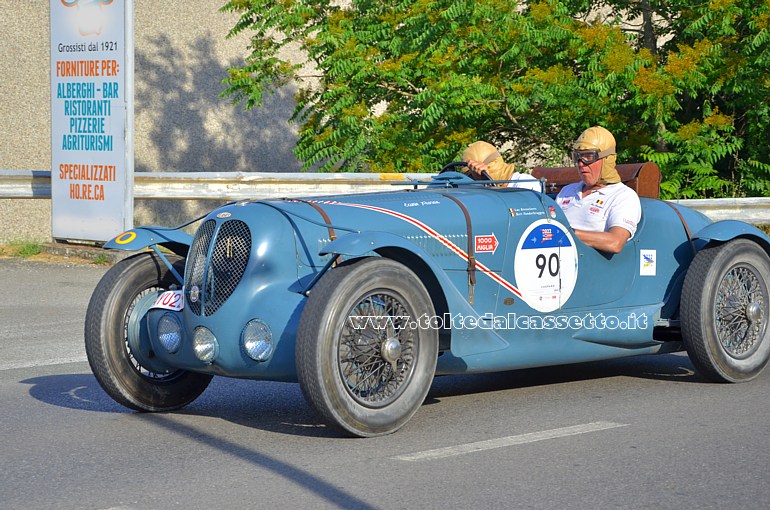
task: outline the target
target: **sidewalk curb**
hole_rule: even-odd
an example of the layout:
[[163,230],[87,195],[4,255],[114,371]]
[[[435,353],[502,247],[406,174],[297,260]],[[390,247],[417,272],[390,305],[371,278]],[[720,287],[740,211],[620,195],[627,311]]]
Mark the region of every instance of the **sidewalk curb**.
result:
[[48,254],[72,258],[77,258],[94,262],[103,262],[112,265],[134,254],[135,252],[116,250],[107,250],[99,247],[83,245],[56,243],[47,243],[42,246],[42,251]]

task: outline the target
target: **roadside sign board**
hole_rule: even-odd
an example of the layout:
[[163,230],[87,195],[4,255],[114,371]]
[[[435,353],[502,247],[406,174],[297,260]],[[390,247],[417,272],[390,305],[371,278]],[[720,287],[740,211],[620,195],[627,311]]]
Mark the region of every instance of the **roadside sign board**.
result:
[[51,68],[51,105],[52,165],[51,169],[52,231],[54,238],[98,241],[106,241],[133,226],[133,81],[132,2],[128,0],[50,0]]

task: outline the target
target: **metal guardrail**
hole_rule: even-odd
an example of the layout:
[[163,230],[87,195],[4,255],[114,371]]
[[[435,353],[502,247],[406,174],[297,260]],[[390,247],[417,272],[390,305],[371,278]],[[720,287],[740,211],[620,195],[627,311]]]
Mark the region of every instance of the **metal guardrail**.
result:
[[[134,198],[145,200],[231,200],[250,198],[272,198],[353,193],[393,190],[393,183],[408,186],[410,180],[428,180],[428,174],[294,173],[251,173],[233,172],[199,173],[191,172],[181,173],[172,172],[168,173],[134,173]],[[698,210],[713,220],[737,219],[754,224],[770,224],[770,198],[711,199],[673,200],[670,202]],[[0,171],[0,198],[19,199],[51,199],[51,176],[49,171]]]
[[[259,199],[347,193],[359,193],[394,189],[393,184],[402,183],[406,186],[410,180],[429,180],[429,174],[380,174],[334,173],[315,174],[311,173],[180,172],[159,173],[136,172],[134,176],[134,198],[153,200],[217,200]],[[0,171],[0,198],[51,198],[51,177],[49,171]]]
[[670,200],[669,202],[682,205],[700,212],[704,214],[714,221],[734,219],[757,225],[766,225],[770,224],[770,198],[761,197],[757,198],[750,198],[695,199],[681,200]]

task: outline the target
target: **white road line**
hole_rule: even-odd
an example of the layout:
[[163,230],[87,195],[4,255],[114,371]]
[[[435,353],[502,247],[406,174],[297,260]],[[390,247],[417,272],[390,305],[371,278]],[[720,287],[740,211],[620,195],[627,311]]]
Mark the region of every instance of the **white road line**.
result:
[[0,364],[0,371],[40,367],[50,366],[83,362],[88,360],[85,356],[79,356],[80,357],[50,359],[46,360],[35,360],[23,362],[7,363]]
[[585,424],[512,436],[470,443],[396,456],[394,459],[404,461],[417,461],[432,460],[481,451],[494,449],[529,443],[551,439],[576,435],[627,426],[627,424],[608,422],[595,422]]

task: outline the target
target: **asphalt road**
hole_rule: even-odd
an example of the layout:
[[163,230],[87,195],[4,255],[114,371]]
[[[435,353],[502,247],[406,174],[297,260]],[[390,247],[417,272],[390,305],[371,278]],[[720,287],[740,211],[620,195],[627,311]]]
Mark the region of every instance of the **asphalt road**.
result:
[[87,300],[105,268],[22,262],[0,259],[0,403],[0,509],[320,508],[392,509],[399,508],[554,508],[767,508],[770,503],[770,371],[751,383],[732,385],[708,384],[697,376],[685,355],[650,356],[616,361],[487,375],[437,378],[422,409],[402,430],[388,437],[346,440],[325,427],[306,404],[297,385],[217,378],[199,399],[179,413],[139,414],[116,405],[99,387],[85,361],[82,329]]

